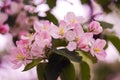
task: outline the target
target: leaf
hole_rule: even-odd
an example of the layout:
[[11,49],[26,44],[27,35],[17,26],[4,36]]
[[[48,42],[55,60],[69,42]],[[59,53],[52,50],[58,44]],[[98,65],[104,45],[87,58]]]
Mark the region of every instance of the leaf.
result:
[[51,0],[47,0],[47,3],[51,9],[55,7],[56,5],[56,0],[52,0],[51,2]]
[[4,23],[9,24],[10,27],[14,27],[17,16],[16,15],[14,16],[9,16],[6,22]]
[[46,64],[45,75],[46,79],[44,80],[57,80],[57,79],[60,74],[63,68],[64,69],[68,64],[69,66],[70,62],[67,58],[60,55],[53,53],[55,54],[53,54],[50,56],[48,61],[49,61],[47,65]]
[[[51,21],[52,22],[57,25],[58,23],[58,21],[55,16],[48,11],[47,13],[46,11],[47,17],[46,15],[47,20]],[[51,0],[51,2],[52,2],[52,1]]]
[[80,0],[82,4],[86,4],[90,3],[90,0]]
[[92,56],[90,53],[85,52],[77,51],[83,58],[83,61],[91,61],[93,63],[97,63],[97,58]]
[[101,26],[104,28],[102,29],[111,28],[109,29],[113,28],[113,24],[107,22],[101,21],[99,21]]
[[47,64],[48,63],[39,63],[41,64],[37,65],[37,71],[38,79],[41,80],[45,80],[45,68]]
[[48,20],[52,22],[56,25],[58,24],[58,21],[54,15],[49,11],[47,12],[46,13],[47,16],[45,17],[39,17],[40,20]]
[[32,62],[26,65],[23,71],[26,71],[34,67],[39,64],[40,60],[41,59],[33,59]]
[[111,0],[94,0],[99,4],[100,4],[104,11],[107,13],[111,12],[111,8],[110,10],[109,6],[111,2]]
[[67,46],[67,42],[65,40],[59,39],[53,39],[52,41],[52,45],[54,48],[63,46]]
[[73,61],[81,63],[80,62],[82,61],[82,57],[78,55],[78,53],[74,51],[69,51],[66,49],[60,49],[58,50],[54,50],[55,53],[60,55],[64,56]]
[[80,77],[81,75],[81,80],[90,80],[90,70],[89,66],[86,62],[82,61],[82,63],[80,65],[80,75],[81,73]]
[[116,48],[119,52],[120,54],[120,40],[117,36],[111,35],[107,35],[108,40],[112,42],[112,43]]
[[76,80],[75,70],[73,64],[71,63],[65,67],[62,71],[61,76],[60,74],[61,80]]

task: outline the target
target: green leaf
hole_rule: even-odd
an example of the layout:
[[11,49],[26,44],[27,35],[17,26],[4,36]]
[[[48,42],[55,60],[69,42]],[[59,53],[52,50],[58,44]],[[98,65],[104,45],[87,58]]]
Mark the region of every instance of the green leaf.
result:
[[61,47],[66,46],[67,46],[67,42],[65,40],[59,39],[54,39],[53,38],[52,43],[53,48],[59,47],[63,46]]
[[107,35],[108,40],[112,42],[112,43],[116,48],[119,52],[120,54],[120,40],[117,36],[111,35]]
[[41,64],[37,65],[37,71],[38,79],[41,80],[45,80],[45,68],[47,64],[48,63],[39,63]]
[[90,53],[85,52],[77,51],[83,58],[83,61],[89,61],[93,63],[97,63],[97,58],[92,56]]
[[96,0],[96,2],[102,6],[104,6],[110,4],[111,0]]
[[111,8],[110,10],[109,6],[112,1],[110,0],[94,0],[99,4],[100,4],[104,11],[107,13],[111,12]]
[[57,79],[60,74],[63,68],[64,69],[68,64],[69,66],[70,62],[67,58],[57,54],[53,53],[49,58],[49,60],[47,61],[49,61],[47,65],[46,64],[45,75],[46,79],[44,80],[57,80]]
[[47,3],[51,9],[55,7],[56,5],[56,0],[52,0],[51,2],[51,0],[47,0]]
[[80,65],[80,75],[81,73],[80,77],[81,75],[81,80],[90,80],[90,70],[89,65],[85,62],[83,61]]
[[26,65],[23,71],[26,71],[34,67],[39,64],[40,60],[41,59],[36,59],[32,60],[32,62]]
[[[14,27],[16,24],[15,23],[17,16],[16,15],[14,16],[9,16],[6,22],[5,23],[9,24],[10,27]],[[18,27],[18,26],[17,25],[17,27]]]
[[48,20],[52,22],[56,25],[58,24],[58,21],[54,15],[49,11],[47,12],[46,13],[47,16],[45,17],[39,17],[40,20]]
[[80,62],[82,61],[82,57],[78,55],[78,53],[74,51],[69,51],[66,49],[60,49],[58,50],[54,50],[55,53],[60,55],[64,56],[73,61],[81,63]]
[[71,63],[65,67],[62,71],[61,76],[60,74],[61,80],[76,80],[75,70],[73,64]]
[[90,0],[80,0],[82,4],[86,4],[90,3]]
[[107,22],[101,21],[99,21],[101,26],[103,27],[103,29],[109,28],[113,28],[113,24]]
[[58,23],[58,21],[55,16],[48,11],[47,13],[46,11],[47,17],[46,15],[46,19],[52,22],[57,25]]

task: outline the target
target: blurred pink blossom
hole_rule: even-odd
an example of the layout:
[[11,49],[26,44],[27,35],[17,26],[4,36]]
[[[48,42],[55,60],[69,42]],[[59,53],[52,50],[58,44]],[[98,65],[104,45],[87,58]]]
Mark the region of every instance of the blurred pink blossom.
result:
[[90,24],[88,29],[90,29],[88,30],[94,34],[99,34],[103,31],[102,27],[101,27],[99,22],[95,21],[92,21]]
[[100,60],[104,60],[106,56],[106,52],[105,52],[104,48],[106,44],[106,41],[101,39],[97,39],[93,44],[91,47],[90,51],[93,56],[95,56]]

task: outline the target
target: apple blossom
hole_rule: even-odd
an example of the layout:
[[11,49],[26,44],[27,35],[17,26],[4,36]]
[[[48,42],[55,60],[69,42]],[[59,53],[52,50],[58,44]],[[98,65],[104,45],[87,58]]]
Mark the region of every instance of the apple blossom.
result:
[[76,16],[73,12],[68,12],[66,16],[64,17],[65,21],[69,24],[78,24],[79,22],[79,25],[82,21],[84,19],[80,16]]
[[93,34],[91,33],[84,33],[80,38],[77,43],[78,44],[78,48],[86,52],[88,52],[90,49],[91,43],[93,38]]
[[106,41],[101,39],[97,39],[93,44],[91,47],[90,51],[93,56],[95,56],[100,60],[104,60],[106,56],[106,52],[105,52],[104,48],[106,44]]
[[92,21],[89,26],[88,28],[90,32],[92,32],[94,34],[100,34],[103,30],[101,26],[100,27],[100,23],[96,21]]

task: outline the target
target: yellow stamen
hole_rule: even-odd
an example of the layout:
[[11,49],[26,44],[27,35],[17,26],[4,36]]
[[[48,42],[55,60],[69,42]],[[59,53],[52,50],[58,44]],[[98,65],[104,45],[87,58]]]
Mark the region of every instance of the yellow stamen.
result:
[[49,29],[45,26],[42,28],[45,30]]
[[100,48],[94,48],[94,50],[97,54],[98,53],[101,51]]
[[59,29],[59,33],[62,37],[64,34],[64,28],[62,27],[60,28]]
[[17,59],[20,60],[24,60],[24,55],[20,54],[17,54]]
[[72,23],[75,23],[77,21],[74,19],[72,19]]
[[79,37],[75,37],[75,40],[76,42],[79,41],[80,38]]

